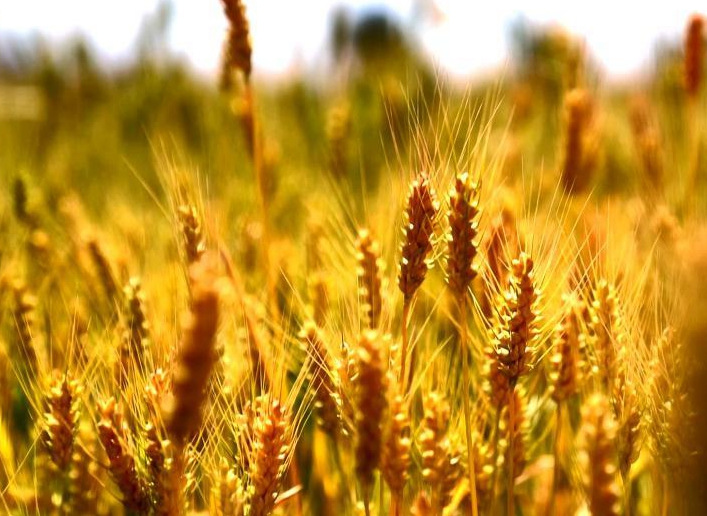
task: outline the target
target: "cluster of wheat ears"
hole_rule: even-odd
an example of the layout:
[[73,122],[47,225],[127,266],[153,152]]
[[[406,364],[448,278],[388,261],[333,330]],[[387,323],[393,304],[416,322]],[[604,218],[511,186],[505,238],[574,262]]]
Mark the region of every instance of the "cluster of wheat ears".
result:
[[[122,210],[115,215],[116,228],[92,226],[76,194],[51,200],[52,210],[42,210],[41,194],[19,178],[7,199],[14,212],[6,233],[19,251],[0,254],[0,461],[1,511],[11,514],[419,514],[668,514],[679,505],[672,487],[686,450],[680,436],[687,417],[682,395],[680,269],[687,231],[673,216],[666,183],[677,181],[685,192],[679,208],[694,213],[697,163],[678,179],[666,176],[658,129],[647,105],[636,107],[633,125],[645,186],[640,203],[593,203],[588,187],[597,153],[592,100],[578,78],[566,95],[562,162],[559,169],[513,182],[504,177],[507,155],[495,149],[489,131],[494,98],[468,115],[479,119],[461,150],[444,149],[443,126],[430,133],[415,125],[410,168],[364,199],[366,220],[352,220],[345,191],[333,181],[317,186],[325,191],[321,217],[307,227],[306,245],[290,241],[272,226],[267,132],[260,122],[251,78],[251,45],[247,18],[241,0],[222,0],[229,27],[221,82],[242,125],[258,209],[253,252],[233,252],[223,232],[230,222],[218,199],[209,199],[199,176],[163,158],[164,202],[155,197],[158,215]],[[685,56],[686,109],[698,110],[703,42],[701,17],[690,20]],[[131,257],[133,227],[143,227],[142,257]],[[334,169],[342,138],[332,135]],[[690,131],[699,140],[698,122]]]

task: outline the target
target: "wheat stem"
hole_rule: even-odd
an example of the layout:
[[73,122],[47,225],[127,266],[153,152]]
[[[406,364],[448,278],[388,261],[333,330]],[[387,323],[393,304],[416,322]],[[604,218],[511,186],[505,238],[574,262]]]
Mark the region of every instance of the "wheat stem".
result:
[[410,313],[411,301],[406,299],[403,304],[401,334],[402,341],[401,352],[401,362],[398,381],[402,389],[406,384],[406,361],[408,349],[409,334],[408,331],[408,324]]
[[507,498],[507,512],[508,516],[515,516],[514,499],[515,473],[514,447],[515,435],[515,423],[516,397],[513,393],[514,385],[509,400],[508,404],[509,416],[509,430],[508,453],[508,477]]
[[467,313],[467,297],[463,294],[458,300],[461,317],[460,318],[460,334],[462,361],[462,372],[463,378],[462,393],[465,424],[466,442],[467,446],[469,485],[471,501],[472,516],[478,516],[478,507],[476,485],[476,478],[474,459],[474,449],[471,425],[472,427],[469,395],[470,379],[469,371]]

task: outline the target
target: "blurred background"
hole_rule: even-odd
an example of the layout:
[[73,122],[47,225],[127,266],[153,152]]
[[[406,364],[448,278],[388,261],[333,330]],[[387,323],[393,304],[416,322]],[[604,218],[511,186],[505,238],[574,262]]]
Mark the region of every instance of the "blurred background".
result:
[[[462,79],[496,70],[507,62],[518,42],[519,32],[530,27],[561,26],[582,38],[602,69],[612,79],[626,79],[649,68],[656,47],[679,39],[688,15],[701,6],[694,0],[643,3],[621,2],[498,1],[481,3],[450,0],[352,0],[342,1],[310,0],[305,4],[280,0],[259,0],[247,3],[255,50],[253,56],[255,71],[270,78],[300,72],[322,71],[329,59],[327,48],[333,22],[343,14],[355,25],[374,13],[383,14],[407,36],[410,44],[421,50],[451,76]],[[125,0],[121,2],[97,2],[89,0],[69,0],[61,3],[44,0],[0,0],[0,32],[4,58],[8,58],[8,48],[47,46],[55,51],[82,40],[105,66],[125,65],[147,50],[156,54],[168,52],[205,77],[214,77],[218,68],[221,44],[226,24],[219,1],[167,0]]]
[[[604,105],[601,158],[597,164],[597,191],[601,194],[636,188],[628,100],[639,94],[661,99],[661,110],[678,134],[682,130],[683,44],[684,25],[699,3],[682,0],[648,3],[636,8],[629,2],[463,2],[451,0],[323,1],[258,0],[246,2],[252,40],[253,77],[258,99],[258,115],[269,136],[265,151],[269,166],[286,168],[288,173],[276,173],[283,213],[291,213],[304,177],[318,181],[328,173],[348,179],[353,187],[374,189],[389,165],[393,140],[404,147],[413,118],[435,110],[441,97],[452,106],[473,105],[493,91],[500,101],[497,115],[499,152],[506,154],[507,168],[519,174],[522,165],[559,164],[564,92],[581,85]],[[98,179],[111,177],[111,191],[148,199],[147,187],[159,186],[154,148],[161,146],[206,174],[213,188],[245,188],[251,178],[241,166],[244,150],[234,97],[219,89],[219,71],[227,25],[221,1],[161,0],[115,2],[24,0],[0,0],[0,142],[0,167],[5,175],[29,177],[60,198],[70,184],[82,191],[90,210],[101,216],[107,191]],[[504,129],[512,118],[514,125],[509,133]]]
[[[628,98],[641,92],[664,99],[665,110],[677,126],[683,122],[672,115],[682,87],[682,49],[685,24],[698,3],[684,0],[646,3],[638,9],[629,2],[462,2],[450,0],[322,1],[259,0],[246,2],[252,40],[254,81],[258,94],[258,113],[270,137],[266,153],[272,163],[287,155],[287,168],[328,170],[350,179],[356,188],[364,175],[371,189],[389,163],[385,151],[394,138],[401,144],[410,126],[410,116],[420,116],[422,106],[431,111],[442,96],[457,105],[482,99],[493,89],[502,100],[496,121],[502,129],[513,114],[515,126],[503,149],[510,167],[519,168],[519,147],[526,163],[552,162],[557,157],[565,91],[579,85],[607,106],[605,158],[597,168],[606,171],[597,187],[602,194],[631,184],[631,163],[626,154]],[[79,186],[100,212],[105,192],[95,178],[111,176],[114,187],[147,196],[145,188],[135,190],[135,174],[148,186],[156,186],[155,145],[165,145],[207,173],[215,187],[230,185],[233,164],[241,161],[244,151],[232,97],[219,90],[219,71],[227,25],[221,1],[163,0],[108,2],[89,1],[0,0],[0,137],[7,143],[0,148],[1,168],[40,179],[60,191],[67,184]],[[279,174],[284,192],[297,189],[297,173]]]

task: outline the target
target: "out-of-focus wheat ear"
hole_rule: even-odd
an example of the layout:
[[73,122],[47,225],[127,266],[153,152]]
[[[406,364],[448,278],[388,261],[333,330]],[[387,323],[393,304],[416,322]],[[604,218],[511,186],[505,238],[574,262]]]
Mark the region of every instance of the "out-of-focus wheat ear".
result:
[[309,278],[309,286],[312,309],[312,316],[315,323],[320,327],[324,327],[326,324],[330,301],[329,300],[329,291],[326,276],[322,270],[311,274]]
[[115,372],[118,384],[123,388],[127,385],[132,373],[136,372],[140,373],[148,369],[149,362],[149,327],[144,308],[144,296],[138,278],[131,278],[123,290],[126,302],[127,320],[123,329],[118,350],[118,359]]
[[[507,288],[508,273],[511,269],[511,257],[519,255],[519,237],[515,215],[509,206],[504,206],[501,211],[491,222],[489,233],[485,246],[485,250],[490,278],[492,284],[487,286],[487,291],[493,292],[497,290],[502,291]],[[488,294],[490,305],[492,302],[493,295]]]
[[103,248],[100,243],[96,238],[90,238],[87,243],[87,248],[97,275],[102,287],[109,306],[113,307],[117,300],[118,287],[116,281],[112,268]]
[[468,481],[469,476],[466,466],[462,461],[463,457],[463,445],[459,439],[455,437],[452,441],[450,438],[450,446],[445,461],[445,466],[440,502],[444,512],[449,512],[455,494],[459,487]]
[[381,460],[381,473],[391,491],[391,514],[398,515],[402,510],[404,489],[408,479],[411,460],[410,450],[411,446],[409,404],[401,394],[394,394],[391,399],[388,412],[385,436]]
[[476,240],[478,233],[478,221],[479,209],[478,205],[479,185],[470,181],[469,174],[465,172],[457,176],[454,186],[449,195],[449,208],[447,216],[449,227],[449,232],[447,236],[448,252],[446,267],[447,280],[450,288],[457,298],[468,296],[469,286],[478,273],[474,262],[478,247]]
[[564,510],[565,504],[571,500],[569,480],[565,464],[568,460],[565,444],[567,440],[566,429],[570,429],[565,422],[566,405],[569,401],[579,390],[582,367],[580,356],[580,347],[585,338],[580,326],[584,305],[575,293],[564,296],[565,307],[562,319],[556,328],[553,338],[553,353],[550,360],[551,369],[549,375],[551,396],[557,404],[554,443],[554,462],[553,473],[552,506],[555,511]]
[[183,242],[183,248],[188,266],[200,260],[206,249],[202,230],[202,226],[199,214],[195,206],[188,204],[177,207],[177,215]]
[[518,257],[512,261],[512,273],[509,279],[509,287],[502,299],[502,304],[498,318],[493,328],[494,332],[493,346],[498,366],[503,374],[508,377],[512,390],[515,386],[518,379],[528,371],[529,363],[534,351],[533,346],[537,335],[536,320],[538,316],[537,300],[540,292],[535,285],[533,268],[534,264],[530,256],[523,252]]
[[415,363],[411,363],[409,378],[406,364],[408,349],[408,322],[411,304],[415,294],[424,280],[428,269],[432,266],[431,255],[433,248],[433,238],[435,222],[439,209],[434,190],[426,173],[422,173],[411,184],[404,216],[405,220],[403,228],[404,239],[402,247],[398,278],[398,285],[404,297],[401,325],[402,329],[401,364],[398,381],[402,385],[411,385]]
[[244,513],[244,495],[240,480],[232,467],[230,467],[226,459],[221,458],[219,466],[219,476],[212,486],[209,506],[211,513],[216,516],[242,516]]
[[610,394],[617,377],[618,368],[617,357],[617,350],[622,346],[623,334],[621,327],[621,319],[616,290],[614,286],[602,278],[597,284],[593,292],[590,314],[590,331],[591,347],[596,356],[596,368],[605,393]]
[[624,488],[628,493],[631,483],[629,476],[631,466],[637,460],[640,453],[643,439],[643,401],[627,370],[628,365],[624,356],[626,348],[622,348],[617,358],[619,363],[618,374],[613,390],[613,403],[618,427],[616,437],[616,443],[618,455],[618,467],[624,482]]
[[321,427],[327,434],[336,440],[341,428],[338,389],[335,380],[336,371],[332,363],[330,355],[323,340],[321,332],[314,322],[307,321],[300,332],[299,336],[311,361],[311,379],[314,396],[314,404]]
[[69,473],[69,505],[71,514],[99,514],[102,494],[105,490],[102,477],[104,469],[97,460],[99,450],[94,428],[91,424],[84,423],[79,425],[76,444],[73,451]]
[[684,78],[685,90],[690,98],[694,98],[698,96],[702,82],[704,59],[704,19],[701,15],[693,14],[689,20],[685,39],[684,62]]
[[61,473],[66,472],[71,462],[80,415],[79,409],[80,401],[78,397],[81,391],[81,387],[77,381],[72,379],[66,374],[62,374],[58,371],[54,371],[48,392],[44,398],[45,412],[43,416],[43,422],[40,439],[54,464]]
[[124,289],[128,310],[128,314],[129,318],[128,322],[129,340],[131,351],[137,366],[142,370],[145,366],[144,356],[149,345],[149,325],[145,311],[144,302],[145,297],[141,287],[141,283],[139,278],[131,278]]
[[31,377],[36,377],[40,375],[43,369],[44,361],[44,356],[41,348],[36,340],[36,312],[37,300],[35,296],[29,293],[28,289],[23,284],[17,283],[13,286],[13,291],[15,304],[13,313],[18,336],[17,349],[20,361],[24,366]]
[[475,481],[477,492],[477,501],[480,513],[484,514],[488,513],[493,496],[493,486],[494,474],[496,470],[495,459],[495,451],[491,443],[484,442],[483,435],[476,433],[474,440],[474,451]]
[[329,170],[335,180],[342,181],[348,176],[349,156],[348,145],[351,129],[351,116],[348,104],[341,103],[329,110],[326,129],[329,152]]
[[563,185],[567,192],[574,194],[583,191],[588,185],[590,181],[589,172],[591,172],[586,165],[587,153],[587,140],[589,123],[591,115],[591,99],[586,89],[576,88],[567,93],[565,99],[565,106],[566,118],[564,150],[561,178]]
[[14,177],[12,188],[13,212],[18,221],[27,224],[31,219],[28,207],[28,198],[27,185],[25,179],[20,176]]
[[[11,360],[8,354],[6,343],[0,340],[0,417],[5,418],[10,413],[12,402],[13,379],[12,366]],[[0,473],[0,481],[2,478],[2,473]]]
[[259,396],[255,402],[255,412],[252,424],[252,454],[250,458],[249,475],[250,483],[248,504],[250,508],[249,514],[256,516],[264,516],[270,513],[273,509],[279,493],[292,446],[292,431],[289,411],[277,399],[273,399],[268,396]]
[[663,145],[658,125],[654,118],[648,99],[644,97],[638,97],[631,103],[631,126],[636,148],[644,173],[646,186],[649,194],[653,196],[662,196],[663,192],[664,161],[663,154]]
[[550,360],[552,368],[550,375],[551,384],[550,388],[553,399],[559,404],[565,401],[578,392],[580,376],[580,341],[583,337],[580,326],[582,303],[575,294],[570,294],[564,297],[566,305],[562,319],[555,330],[553,341],[553,347],[554,351]]
[[202,418],[202,407],[207,397],[206,390],[215,359],[216,336],[219,318],[219,291],[214,263],[209,257],[205,257],[190,268],[190,281],[192,296],[190,311],[184,323],[182,340],[176,355],[172,381],[172,390],[163,405],[163,415],[168,436],[178,448],[183,446],[198,432]]
[[381,336],[375,331],[369,330],[363,332],[359,338],[357,350],[357,375],[355,379],[356,413],[356,438],[355,453],[356,465],[355,470],[363,492],[364,503],[368,510],[370,492],[373,485],[375,469],[379,468],[383,444],[382,427],[387,406],[387,378],[386,361],[383,355]]
[[359,295],[359,304],[365,316],[366,324],[370,329],[377,329],[380,324],[382,305],[382,282],[381,277],[382,261],[380,257],[380,246],[367,229],[361,229],[358,234],[355,244]]
[[139,514],[145,513],[149,507],[149,501],[147,485],[143,478],[138,473],[135,456],[127,438],[127,426],[123,419],[122,411],[118,408],[114,398],[109,398],[106,402],[98,404],[101,418],[98,424],[98,434],[109,461],[109,469],[112,477],[122,494],[122,502],[126,508]]
[[647,395],[649,401],[647,418],[646,423],[653,437],[653,443],[652,454],[657,461],[664,475],[670,475],[674,465],[681,462],[677,456],[675,444],[681,440],[679,430],[683,428],[680,408],[675,404],[684,393],[684,384],[680,371],[682,348],[682,343],[675,338],[675,330],[668,326],[656,340],[652,348],[652,355],[649,365],[649,371]]
[[700,172],[702,135],[703,131],[699,107],[700,92],[702,88],[703,76],[705,38],[704,33],[704,27],[705,21],[703,16],[694,13],[689,20],[685,39],[684,60],[684,82],[687,98],[685,117],[687,126],[687,138],[689,153],[689,168],[685,194],[685,203],[689,211],[695,211],[695,203],[697,199],[695,194],[698,190],[698,181]]
[[430,493],[430,498],[433,511],[440,511],[443,506],[443,484],[447,474],[448,460],[450,448],[450,444],[447,434],[451,411],[449,403],[443,395],[436,391],[432,391],[423,397],[423,419],[419,422],[417,437],[417,445],[421,455],[421,475]]
[[584,472],[584,485],[591,515],[612,516],[620,514],[620,488],[617,477],[616,454],[616,424],[607,400],[603,395],[595,394],[585,404],[582,411],[582,425],[580,437],[581,460]]
[[223,91],[228,91],[232,89],[235,78],[244,87],[236,110],[242,126],[250,158],[256,161],[256,177],[258,181],[261,194],[263,189],[263,174],[260,151],[257,147],[260,136],[256,131],[256,125],[253,94],[250,79],[252,68],[252,44],[248,20],[243,0],[221,0],[229,26],[222,59],[220,84]]
[[432,516],[439,513],[433,512],[433,508],[432,503],[429,497],[425,491],[421,489],[417,495],[411,506],[411,514],[414,516]]
[[354,429],[356,421],[356,382],[358,365],[356,352],[353,346],[343,339],[340,345],[340,353],[334,363],[340,385],[340,403],[341,431],[343,436],[348,438],[354,435]]
[[224,87],[230,86],[233,72],[237,71],[242,73],[245,80],[249,81],[252,69],[252,48],[249,24],[243,0],[223,0],[221,1],[229,26],[224,51],[222,69],[224,71],[221,80]]

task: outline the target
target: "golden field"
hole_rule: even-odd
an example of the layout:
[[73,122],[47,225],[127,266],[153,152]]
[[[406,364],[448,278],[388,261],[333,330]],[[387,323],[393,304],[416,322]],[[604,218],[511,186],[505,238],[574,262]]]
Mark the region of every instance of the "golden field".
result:
[[219,85],[195,77],[176,61],[145,52],[131,65],[109,74],[82,43],[59,55],[38,49],[0,67],[0,463],[0,505],[6,514],[427,515],[700,514],[704,505],[704,354],[707,281],[707,153],[704,19],[696,15],[687,20],[684,40],[658,54],[651,74],[626,86],[606,83],[578,38],[556,29],[524,32],[512,65],[504,76],[462,85],[448,80],[415,51],[403,32],[377,18],[351,25],[339,18],[332,41],[333,71],[326,82],[302,75],[274,84],[254,79],[248,14],[241,0],[221,0],[228,23]]

